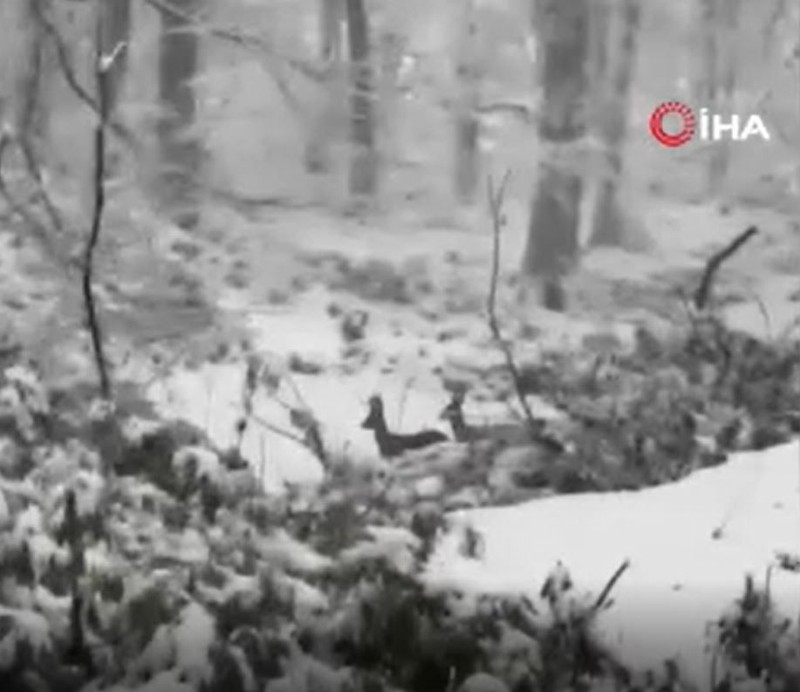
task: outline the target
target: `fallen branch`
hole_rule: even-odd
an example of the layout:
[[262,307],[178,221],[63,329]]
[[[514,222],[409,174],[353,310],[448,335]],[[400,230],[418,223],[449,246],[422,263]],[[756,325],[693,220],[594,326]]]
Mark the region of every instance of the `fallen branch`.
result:
[[612,591],[615,586],[624,573],[630,566],[630,561],[626,559],[617,569],[607,583],[596,600],[592,608],[594,612],[597,612],[605,606]]
[[715,277],[722,264],[734,254],[747,242],[758,233],[758,227],[751,226],[737,236],[734,240],[721,250],[712,256],[707,262],[698,288],[694,295],[693,303],[696,310],[701,311],[707,307]]
[[494,340],[503,354],[507,370],[510,374],[517,398],[522,409],[532,440],[535,441],[540,430],[527,401],[519,370],[516,365],[510,345],[504,340],[496,313],[496,298],[499,273],[500,237],[504,221],[502,210],[506,186],[510,177],[508,170],[502,180],[499,188],[495,191],[491,176],[488,180],[487,187],[488,200],[493,230],[493,246],[490,285],[487,306],[488,324]]

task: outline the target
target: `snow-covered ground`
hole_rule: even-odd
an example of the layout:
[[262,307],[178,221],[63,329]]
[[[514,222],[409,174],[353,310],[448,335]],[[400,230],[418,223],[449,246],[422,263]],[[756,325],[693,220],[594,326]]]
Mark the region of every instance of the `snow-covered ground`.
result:
[[[779,552],[796,553],[800,542],[800,445],[793,443],[760,452],[734,454],[726,464],[698,472],[676,483],[639,491],[559,496],[510,507],[482,509],[456,514],[452,533],[445,537],[433,558],[427,577],[432,586],[449,585],[471,593],[524,592],[534,599],[551,570],[560,562],[569,570],[579,591],[597,595],[623,560],[631,564],[613,591],[614,605],[601,616],[602,633],[632,668],[658,667],[667,658],[677,659],[684,674],[700,685],[707,683],[711,658],[709,628],[741,594],[747,573],[763,586]],[[374,367],[346,376],[332,372],[314,376],[297,375],[293,378],[324,424],[334,451],[346,451],[350,458],[375,458],[374,442],[360,427],[366,396],[379,389],[393,398],[389,416],[395,417],[398,399],[405,399],[402,428],[410,429],[435,422],[445,394],[433,378],[408,385],[401,372],[378,375]],[[207,365],[199,372],[179,372],[150,393],[164,412],[186,418],[206,429],[216,444],[230,444],[234,438],[234,424],[241,411],[242,365]],[[322,474],[313,456],[293,442],[253,425],[245,437],[242,452],[253,462],[265,456],[264,488],[273,492],[288,482],[315,482]],[[333,321],[309,319],[306,330],[296,323],[299,312],[258,317],[264,348],[297,353],[332,367],[337,361],[339,342]],[[790,617],[800,612],[800,575],[773,568],[769,578],[774,603]],[[466,559],[458,549],[463,533],[458,527],[468,523],[482,534],[486,549],[481,559]],[[258,414],[278,426],[290,428],[285,409],[263,396],[255,403]],[[408,338],[385,343],[399,353],[410,348]],[[321,312],[321,298],[311,299]]]
[[[682,671],[700,686],[708,683],[710,666],[708,629],[742,593],[746,574],[751,574],[762,588],[777,552],[796,552],[800,542],[800,446],[795,442],[764,451],[738,454],[719,467],[700,471],[678,482],[636,492],[560,496],[511,507],[474,510],[460,514],[456,526],[468,521],[485,539],[485,552],[480,560],[464,558],[458,548],[463,533],[455,528],[440,546],[431,563],[428,579],[434,585],[454,586],[468,593],[525,593],[535,599],[550,570],[560,561],[569,570],[578,590],[598,595],[623,560],[630,560],[630,567],[612,591],[614,604],[600,619],[603,634],[626,662],[638,668],[657,667],[667,658],[677,658]],[[772,569],[770,587],[776,606],[793,620],[800,611],[800,574]]]

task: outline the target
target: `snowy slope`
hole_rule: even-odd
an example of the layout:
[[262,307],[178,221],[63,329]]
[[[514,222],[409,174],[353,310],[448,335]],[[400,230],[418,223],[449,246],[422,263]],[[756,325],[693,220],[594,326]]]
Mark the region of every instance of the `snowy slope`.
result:
[[[800,543],[800,448],[796,442],[762,452],[737,454],[722,466],[697,473],[677,483],[637,492],[562,496],[511,507],[474,510],[456,518],[471,523],[486,539],[483,560],[468,560],[458,552],[459,532],[454,529],[435,554],[428,576],[432,584],[455,586],[470,592],[527,592],[534,597],[552,568],[560,561],[569,569],[578,589],[599,593],[622,561],[630,558],[631,566],[614,588],[614,606],[601,617],[603,633],[627,663],[636,666],[657,666],[667,657],[677,657],[687,676],[700,685],[708,682],[711,654],[705,650],[707,625],[718,618],[742,592],[745,573],[752,573],[761,587],[777,550],[796,552]],[[777,607],[794,617],[800,609],[800,575],[774,570],[770,585]],[[721,537],[712,536],[721,527]]]

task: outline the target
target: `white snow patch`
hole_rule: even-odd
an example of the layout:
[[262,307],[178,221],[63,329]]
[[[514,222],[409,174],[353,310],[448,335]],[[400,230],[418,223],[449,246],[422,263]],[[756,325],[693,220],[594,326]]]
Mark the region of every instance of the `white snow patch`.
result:
[[414,488],[417,497],[421,499],[435,499],[441,496],[445,490],[445,485],[443,479],[437,475],[430,475],[419,480],[415,483]]
[[[446,393],[420,385],[409,388],[408,379],[398,374],[380,376],[368,372],[348,377],[334,373],[316,376],[295,374],[292,378],[323,427],[322,431],[326,446],[333,455],[341,454],[354,461],[373,460],[377,454],[374,438],[360,426],[366,414],[366,400],[377,391],[384,395],[389,425],[398,431],[411,431],[431,427],[446,402]],[[237,442],[236,425],[243,413],[242,394],[245,372],[245,365],[206,365],[197,371],[183,371],[151,388],[148,395],[164,417],[182,418],[204,430],[217,448],[230,448]],[[322,467],[310,450],[294,441],[251,421],[243,435],[241,451],[262,480],[263,488],[269,492],[280,492],[289,484],[318,483],[323,477]],[[255,396],[254,411],[258,418],[297,436],[299,432],[293,428],[286,408],[264,395]]]
[[414,551],[419,547],[420,540],[407,530],[398,528],[371,526],[366,530],[371,540],[363,541],[340,553],[339,558],[342,563],[356,563],[366,560],[382,558],[392,563],[399,572],[406,573],[411,573],[415,565]]
[[[630,665],[658,667],[665,658],[677,656],[682,669],[698,683],[706,680],[710,655],[705,651],[706,630],[742,592],[747,572],[761,582],[777,551],[795,552],[800,540],[800,450],[794,442],[767,451],[736,454],[726,464],[698,472],[679,482],[637,492],[559,496],[512,507],[463,511],[455,514],[456,523],[470,522],[486,542],[483,561],[470,560],[459,554],[460,531],[456,525],[436,551],[427,576],[432,586],[451,586],[468,591],[537,594],[551,569],[560,561],[569,569],[578,589],[598,594],[623,560],[629,559],[632,565],[613,590],[614,606],[601,617],[602,631]],[[777,607],[792,615],[800,610],[800,575],[777,571],[772,575],[771,592]],[[723,530],[720,538],[711,537],[718,528]]]
[[176,665],[183,673],[186,679],[196,687],[204,682],[208,682],[213,672],[209,659],[209,653],[215,638],[215,620],[206,610],[196,603],[191,603],[180,613],[180,623],[173,633],[176,650]]
[[49,623],[41,614],[25,609],[17,609],[0,606],[0,618],[7,618],[13,621],[14,625],[6,635],[0,641],[0,669],[5,664],[14,660],[18,643],[23,642],[27,643],[35,654],[49,650],[51,646]]
[[331,563],[330,559],[316,552],[308,546],[296,540],[283,530],[279,530],[274,534],[258,542],[257,547],[261,557],[277,568],[307,573],[313,573],[327,568]]

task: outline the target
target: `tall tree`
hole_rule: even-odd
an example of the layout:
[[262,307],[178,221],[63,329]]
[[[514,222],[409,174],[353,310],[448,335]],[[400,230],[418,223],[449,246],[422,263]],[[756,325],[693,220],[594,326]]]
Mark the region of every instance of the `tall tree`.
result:
[[631,104],[631,87],[636,64],[641,7],[640,0],[615,0],[613,7],[612,21],[606,24],[606,41],[612,40],[618,48],[607,68],[607,78],[602,81],[605,88],[594,96],[600,103],[598,122],[600,139],[603,145],[604,161],[599,167],[591,219],[591,238],[594,245],[620,245],[623,238],[621,217],[617,200],[617,190],[623,172],[624,148]]
[[542,61],[543,100],[538,131],[540,151],[538,178],[533,196],[527,239],[521,271],[524,278],[541,278],[543,290],[543,302],[549,309],[562,309],[565,301],[561,278],[577,263],[579,214],[582,186],[580,170],[571,154],[583,138],[586,130],[587,75],[586,70],[589,21],[589,0],[534,0],[534,19],[540,38]]
[[373,196],[377,190],[377,154],[375,128],[373,74],[371,62],[370,37],[370,28],[364,0],[347,0],[346,5],[350,67],[350,139],[352,147],[352,154],[350,174],[350,193],[357,197]]
[[[697,99],[701,105],[726,117],[733,115],[736,80],[738,43],[737,38],[741,0],[700,0],[699,33],[701,63],[696,87]],[[729,145],[726,140],[718,140],[708,147],[708,192],[713,196],[720,194],[727,178],[730,156]]]
[[453,178],[456,195],[460,202],[467,203],[474,201],[479,179],[479,137],[480,133],[478,113],[481,73],[478,40],[478,28],[474,0],[456,0],[455,5],[457,15],[454,23],[456,34],[455,57],[455,86],[456,92],[453,111],[454,127],[454,160]]
[[[716,55],[718,59],[717,72],[713,77],[716,83],[716,101],[711,105],[716,111],[731,117],[735,111],[735,97],[737,66],[739,17],[742,0],[718,0],[717,21],[713,28],[713,37],[717,44]],[[714,143],[714,146],[709,149],[709,193],[715,197],[721,193],[728,175],[730,160],[730,146],[728,140],[723,139]]]
[[158,127],[160,162],[160,189],[165,203],[175,222],[186,228],[194,226],[198,218],[197,177],[202,163],[202,149],[195,130],[197,103],[194,84],[199,65],[199,39],[193,20],[201,0],[171,0],[168,8],[161,9],[159,69],[159,93],[161,112]]
[[330,168],[330,145],[339,123],[342,87],[342,65],[343,51],[342,40],[345,17],[344,0],[318,0],[319,18],[319,58],[322,65],[323,78],[319,95],[319,101],[314,104],[311,120],[311,131],[305,148],[305,167],[308,172],[314,174],[327,172]]
[[[407,45],[407,39],[403,32],[403,17],[398,10],[403,8],[393,4],[381,13],[379,35],[379,69],[378,100],[380,112],[380,155],[383,162],[395,161],[396,155],[395,147],[397,138],[398,110],[400,101],[399,90],[399,83],[402,64]],[[387,165],[380,166],[385,170]]]

